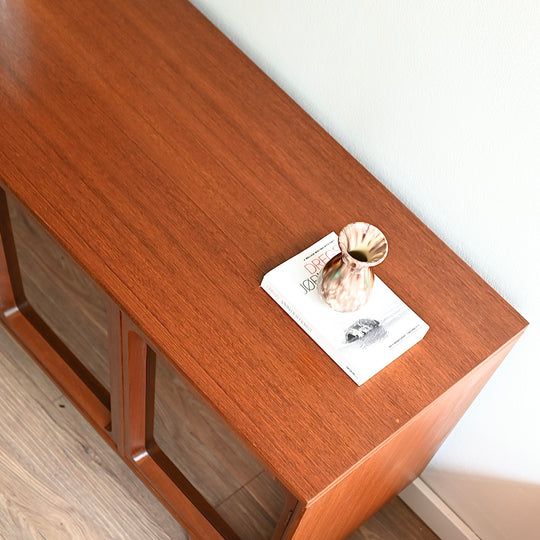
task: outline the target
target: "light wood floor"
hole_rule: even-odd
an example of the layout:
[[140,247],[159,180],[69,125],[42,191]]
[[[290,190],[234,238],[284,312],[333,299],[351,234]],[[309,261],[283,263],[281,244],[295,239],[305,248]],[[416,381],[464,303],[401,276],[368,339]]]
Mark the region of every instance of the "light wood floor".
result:
[[[183,529],[61,393],[4,329],[0,327],[0,427],[0,537],[7,539],[121,539],[188,538]],[[154,430],[157,443],[191,481],[245,539],[267,538],[280,511],[282,500],[280,491],[263,469],[210,413],[192,395],[163,359],[158,358],[156,378],[156,418]],[[12,217],[26,292],[35,308],[108,388],[105,317],[99,294],[67,257],[13,204]],[[397,497],[350,537],[354,540],[429,540],[437,538]]]

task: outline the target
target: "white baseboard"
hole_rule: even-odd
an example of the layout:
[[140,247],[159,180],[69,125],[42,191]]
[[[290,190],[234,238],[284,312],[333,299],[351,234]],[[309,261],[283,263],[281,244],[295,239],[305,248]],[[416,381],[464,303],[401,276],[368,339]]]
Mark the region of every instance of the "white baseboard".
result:
[[443,540],[480,540],[479,538],[419,477],[414,482],[398,495],[426,524],[433,532]]

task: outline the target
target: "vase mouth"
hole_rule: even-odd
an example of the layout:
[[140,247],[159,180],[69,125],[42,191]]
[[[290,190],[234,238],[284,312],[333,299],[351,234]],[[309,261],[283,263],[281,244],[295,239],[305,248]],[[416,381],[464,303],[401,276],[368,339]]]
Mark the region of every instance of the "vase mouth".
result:
[[365,222],[356,222],[346,225],[340,232],[338,239],[339,246],[342,252],[343,257],[351,264],[355,266],[368,267],[372,267],[382,263],[388,253],[388,243],[386,238],[382,231],[373,225]]

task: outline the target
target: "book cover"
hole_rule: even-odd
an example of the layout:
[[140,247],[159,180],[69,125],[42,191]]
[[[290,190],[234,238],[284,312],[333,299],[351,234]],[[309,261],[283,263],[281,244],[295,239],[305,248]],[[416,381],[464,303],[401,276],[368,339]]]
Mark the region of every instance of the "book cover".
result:
[[332,233],[269,272],[263,278],[261,286],[359,386],[422,339],[430,327],[403,302],[377,276],[369,302],[356,312],[342,313],[332,310],[319,295],[317,288],[317,278],[324,265],[335,255],[340,252],[337,233]]

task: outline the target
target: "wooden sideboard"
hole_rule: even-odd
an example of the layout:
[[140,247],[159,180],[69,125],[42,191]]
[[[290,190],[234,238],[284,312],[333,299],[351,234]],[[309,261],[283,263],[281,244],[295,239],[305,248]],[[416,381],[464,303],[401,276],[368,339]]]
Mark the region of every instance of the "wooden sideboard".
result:
[[[157,443],[153,434],[156,357],[163,358],[171,372],[209,407],[284,492],[284,505],[273,535],[277,538],[344,538],[420,473],[528,323],[192,6],[186,0],[28,1],[4,4],[0,20],[0,291],[1,322],[17,337],[96,428],[196,538],[235,537],[236,533]],[[264,273],[330,232],[358,219],[379,225],[389,240],[390,254],[378,272],[382,279],[431,326],[423,341],[358,388],[258,286]],[[81,357],[69,349],[25,297],[7,200],[17,200],[99,288],[107,306],[109,384],[104,385]]]

